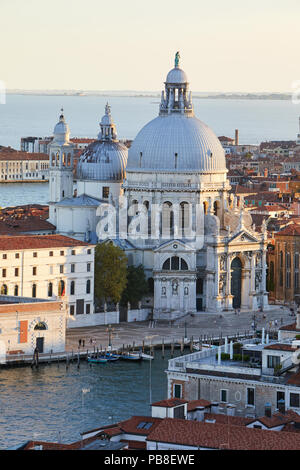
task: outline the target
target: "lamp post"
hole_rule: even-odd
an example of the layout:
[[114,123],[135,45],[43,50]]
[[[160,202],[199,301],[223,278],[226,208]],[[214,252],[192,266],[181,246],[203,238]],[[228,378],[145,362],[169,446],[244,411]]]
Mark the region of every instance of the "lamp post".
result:
[[[151,407],[152,401],[152,369],[151,365],[152,361],[152,356],[149,360],[149,400],[150,402],[149,406]],[[144,339],[149,339],[150,341],[150,353],[151,351],[152,339],[155,337],[159,336],[157,335],[150,335],[152,336],[148,336]]]
[[106,331],[108,332],[108,350],[111,350],[112,348],[112,334],[114,330],[115,329],[110,326],[112,325],[109,325]]

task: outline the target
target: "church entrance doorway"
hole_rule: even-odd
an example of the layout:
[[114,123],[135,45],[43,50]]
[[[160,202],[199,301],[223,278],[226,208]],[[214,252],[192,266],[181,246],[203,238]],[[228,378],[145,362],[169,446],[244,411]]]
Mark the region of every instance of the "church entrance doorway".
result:
[[240,308],[241,306],[241,299],[242,277],[242,264],[241,260],[237,257],[232,261],[231,266],[231,294],[233,297],[233,308]]

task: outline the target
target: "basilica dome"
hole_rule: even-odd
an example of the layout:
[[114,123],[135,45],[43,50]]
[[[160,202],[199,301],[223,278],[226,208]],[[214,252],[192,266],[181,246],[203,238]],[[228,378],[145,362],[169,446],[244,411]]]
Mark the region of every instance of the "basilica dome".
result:
[[225,152],[218,138],[211,129],[194,115],[191,94],[188,90],[188,80],[184,71],[178,67],[178,58],[175,67],[168,73],[165,85],[165,89],[162,93],[159,116],[145,125],[135,138],[129,151],[127,167],[127,172],[151,172],[155,171],[170,172],[195,172],[199,173],[226,172]]
[[79,160],[77,167],[77,178],[81,180],[111,181],[120,182],[125,178],[125,174],[128,152],[128,148],[117,140],[116,132],[116,128],[111,117],[110,108],[107,103],[105,110],[105,114],[102,118],[100,125],[101,130],[98,136],[98,140],[90,144],[83,152]]

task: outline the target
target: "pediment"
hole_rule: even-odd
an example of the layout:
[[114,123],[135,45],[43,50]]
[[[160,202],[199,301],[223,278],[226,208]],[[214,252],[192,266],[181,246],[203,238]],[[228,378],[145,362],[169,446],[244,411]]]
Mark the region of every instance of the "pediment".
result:
[[155,248],[154,252],[158,252],[162,253],[165,252],[169,253],[184,252],[193,252],[196,250],[188,244],[182,241],[178,240],[171,240],[166,242],[165,242],[160,245],[156,248]]
[[248,232],[244,230],[234,235],[229,239],[229,244],[234,243],[258,243],[261,241],[253,235]]

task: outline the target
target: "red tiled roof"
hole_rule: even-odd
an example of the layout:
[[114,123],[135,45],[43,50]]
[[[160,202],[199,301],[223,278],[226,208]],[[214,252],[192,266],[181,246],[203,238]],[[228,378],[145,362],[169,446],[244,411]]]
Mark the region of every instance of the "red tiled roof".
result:
[[[119,423],[119,427],[123,432],[131,434],[148,435],[151,431],[155,429],[156,427],[162,420],[161,418],[157,418],[146,416],[134,416],[129,419],[125,421]],[[139,424],[144,423],[152,423],[152,425],[149,429],[143,428],[138,428]]]
[[40,160],[47,161],[49,160],[49,156],[47,154],[43,153],[32,153],[28,152],[18,151],[9,147],[4,147],[0,149],[0,161],[10,161],[29,160],[34,160],[32,161]]
[[193,400],[188,402],[188,406],[187,408],[188,412],[195,410],[198,407],[209,407],[211,404],[211,402],[203,399],[198,399],[200,400]]
[[297,329],[297,325],[298,324],[294,323],[290,325],[286,325],[279,328],[280,330],[291,331],[300,331],[300,329]]
[[169,408],[177,406],[188,403],[188,402],[189,401],[176,398],[172,398],[170,399],[162,400],[152,404],[152,406],[161,407],[167,407]]
[[127,443],[128,445],[128,449],[131,450],[145,450],[146,448],[146,442],[142,441],[126,440],[120,440],[120,442]]
[[279,232],[275,234],[275,237],[284,236],[289,236],[300,235],[300,226],[296,224],[292,224],[290,225],[289,225],[285,228]]
[[4,235],[0,237],[0,251],[22,250],[31,249],[56,248],[54,247],[66,247],[87,246],[91,244],[77,240],[72,238],[60,235],[36,235],[14,236],[8,236]]
[[243,417],[226,415],[221,414],[209,413],[205,413],[204,415],[204,419],[210,420],[214,420],[218,424],[228,424],[232,425],[245,426],[254,420],[250,419],[252,418],[247,418]]
[[265,350],[274,350],[285,351],[289,351],[293,352],[297,350],[297,348],[293,347],[292,346],[287,344],[282,344],[279,343],[270,345],[264,347]]
[[277,413],[273,414],[271,418],[266,416],[261,417],[253,419],[251,419],[251,423],[258,421],[267,427],[270,428],[276,427],[285,424],[293,422],[300,422],[300,416],[295,412],[291,410],[287,410],[284,414],[282,413]]
[[247,450],[300,450],[300,435],[296,433],[277,433],[266,430],[252,429],[243,426],[205,423],[185,420],[165,418],[149,435],[146,441],[151,441],[214,449]]

